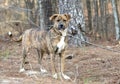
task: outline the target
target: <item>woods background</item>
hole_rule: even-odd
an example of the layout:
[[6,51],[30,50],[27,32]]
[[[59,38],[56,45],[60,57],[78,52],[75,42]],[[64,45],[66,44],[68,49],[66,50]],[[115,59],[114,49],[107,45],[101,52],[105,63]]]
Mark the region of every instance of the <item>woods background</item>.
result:
[[[120,84],[120,23],[120,0],[0,0],[0,84]],[[66,13],[71,15],[71,18],[69,26],[69,31],[71,35],[69,38],[69,45],[65,51],[65,74],[69,76],[71,79],[70,81],[66,80],[57,80],[52,77],[50,56],[46,54],[43,58],[42,64],[48,72],[43,75],[40,71],[40,66],[37,60],[38,60],[37,53],[35,49],[31,49],[29,53],[28,52],[28,57],[26,61],[26,70],[23,74],[19,72],[20,67],[22,58],[22,46],[21,42],[15,42],[15,40],[23,34],[26,29],[33,28],[37,28],[44,29],[48,31],[50,27],[53,23],[49,19],[50,16],[56,13]],[[60,64],[60,59],[57,55],[55,59],[56,68],[60,69],[59,68]],[[71,29],[75,29],[77,31],[76,34],[71,34]],[[87,41],[92,44],[89,46],[85,46]],[[7,34],[10,32],[13,34],[11,35]]]
[[[82,28],[88,35],[84,35],[88,38],[94,40],[106,40],[104,41],[119,40],[120,38],[120,30],[119,26],[120,20],[119,22],[120,14],[120,10],[119,12],[120,6],[119,8],[120,0],[0,0],[0,34],[1,36],[4,35],[10,31],[15,35],[19,35],[23,33],[26,29],[33,27],[39,27],[39,28],[48,30],[49,26],[53,25],[52,24],[49,20],[49,18],[52,14],[59,13],[66,13],[70,14],[72,18],[70,24],[69,29],[72,28],[73,28],[77,29],[78,33],[75,37],[77,37],[81,39],[81,40],[85,40],[84,36],[81,32],[77,25],[80,23]],[[81,42],[77,41],[74,40],[74,44],[81,45]]]

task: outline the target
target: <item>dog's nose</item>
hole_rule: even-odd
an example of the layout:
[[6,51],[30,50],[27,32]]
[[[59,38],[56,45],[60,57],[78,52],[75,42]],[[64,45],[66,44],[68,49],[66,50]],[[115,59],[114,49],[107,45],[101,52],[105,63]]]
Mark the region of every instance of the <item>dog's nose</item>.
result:
[[60,24],[58,28],[60,29],[64,29],[64,25],[62,24]]
[[63,28],[63,24],[61,24],[60,27]]

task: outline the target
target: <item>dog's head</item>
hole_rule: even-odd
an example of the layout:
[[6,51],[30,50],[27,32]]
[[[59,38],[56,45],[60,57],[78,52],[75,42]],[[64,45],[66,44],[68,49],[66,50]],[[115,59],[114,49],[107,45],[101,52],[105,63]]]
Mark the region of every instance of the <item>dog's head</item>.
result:
[[71,18],[69,14],[55,14],[51,16],[50,19],[50,20],[54,22],[54,26],[53,24],[54,28],[57,28],[59,30],[65,30],[68,26],[70,19]]

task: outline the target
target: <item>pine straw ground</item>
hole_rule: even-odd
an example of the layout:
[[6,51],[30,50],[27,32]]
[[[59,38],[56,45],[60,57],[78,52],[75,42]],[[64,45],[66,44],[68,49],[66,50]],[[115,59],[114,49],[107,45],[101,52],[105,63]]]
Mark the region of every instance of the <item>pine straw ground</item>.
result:
[[[65,73],[69,76],[70,76],[72,80],[70,81],[62,80],[64,81],[53,79],[50,74],[51,74],[50,69],[50,60],[48,56],[44,57],[43,62],[42,62],[45,67],[48,71],[49,72],[45,74],[41,74],[39,71],[39,66],[37,62],[36,52],[35,50],[31,50],[28,57],[29,64],[26,65],[27,70],[28,69],[26,73],[19,73],[19,69],[21,61],[22,55],[21,53],[22,51],[21,43],[9,42],[0,42],[0,84],[120,84],[120,53],[110,51],[96,47],[92,46],[90,46],[79,48],[69,48],[66,53],[66,56],[72,54],[73,54],[73,58],[71,59],[66,59],[65,69]],[[120,45],[116,46],[109,43],[103,43],[101,44],[105,47],[116,50],[120,51]],[[32,74],[27,72],[31,70],[34,73]],[[56,59],[57,60],[59,59],[60,58]],[[58,61],[56,61],[56,62],[57,63]]]

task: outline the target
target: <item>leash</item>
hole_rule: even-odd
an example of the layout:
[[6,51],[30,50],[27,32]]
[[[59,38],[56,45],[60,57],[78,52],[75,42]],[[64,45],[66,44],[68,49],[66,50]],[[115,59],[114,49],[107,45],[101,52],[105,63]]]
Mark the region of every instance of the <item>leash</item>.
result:
[[[102,49],[103,49],[114,52],[119,53],[120,53],[120,50],[116,50],[105,47],[91,42],[85,41],[81,41],[86,43],[92,45],[96,47],[98,47]],[[81,40],[80,38],[72,36],[73,35],[67,34],[67,36],[72,37],[76,39]],[[50,29],[54,29],[52,25],[50,28]],[[57,33],[59,32],[57,30],[53,30]]]
[[[105,47],[97,44],[86,41],[81,41],[86,43],[92,45],[96,47],[98,47],[102,49],[103,49],[114,52],[119,53],[120,53],[120,50],[116,50]],[[73,36],[69,34],[67,35],[76,39],[81,40],[81,39]]]

